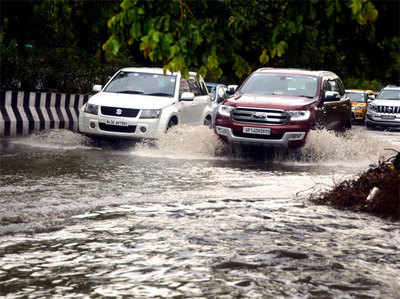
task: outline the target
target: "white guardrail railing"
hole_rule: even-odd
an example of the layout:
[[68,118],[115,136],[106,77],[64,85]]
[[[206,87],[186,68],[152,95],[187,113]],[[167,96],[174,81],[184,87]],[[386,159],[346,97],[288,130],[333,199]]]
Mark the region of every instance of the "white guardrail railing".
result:
[[8,137],[28,135],[34,132],[51,129],[67,129],[77,131],[78,127],[78,122],[79,108],[88,100],[89,96],[84,95],[57,93],[31,92],[16,91],[0,91],[0,137]]

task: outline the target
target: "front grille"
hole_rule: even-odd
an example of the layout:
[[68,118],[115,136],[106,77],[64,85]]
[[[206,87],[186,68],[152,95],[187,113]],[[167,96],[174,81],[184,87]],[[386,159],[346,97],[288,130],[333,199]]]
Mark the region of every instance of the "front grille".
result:
[[288,113],[282,110],[269,109],[249,108],[235,108],[231,113],[232,120],[238,122],[244,123],[259,124],[279,125],[283,125],[288,122],[290,117]]
[[233,133],[234,136],[246,138],[266,139],[273,140],[278,140],[282,139],[283,135],[283,133],[279,134],[261,135],[257,134],[253,134],[243,133],[243,132],[238,130],[234,130]]
[[120,126],[110,125],[103,123],[99,123],[99,126],[100,130],[112,132],[129,133],[134,133],[136,129],[136,126]]
[[101,113],[104,115],[112,116],[129,117],[135,117],[138,115],[139,111],[139,109],[121,108],[115,107],[101,106]]
[[375,106],[376,111],[380,113],[391,113],[395,114],[400,113],[400,106]]

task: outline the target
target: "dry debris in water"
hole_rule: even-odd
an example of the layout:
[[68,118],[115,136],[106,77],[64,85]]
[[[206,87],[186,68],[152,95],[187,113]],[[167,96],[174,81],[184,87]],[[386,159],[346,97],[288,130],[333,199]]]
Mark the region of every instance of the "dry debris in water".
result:
[[378,216],[388,218],[395,220],[400,220],[400,152],[396,150],[397,154],[385,161],[381,161],[378,166],[372,167],[361,175],[358,179],[352,180],[346,180],[336,186],[331,190],[317,195],[312,193],[310,200],[315,203],[320,204],[331,205],[339,209],[344,209],[348,210],[366,212]]

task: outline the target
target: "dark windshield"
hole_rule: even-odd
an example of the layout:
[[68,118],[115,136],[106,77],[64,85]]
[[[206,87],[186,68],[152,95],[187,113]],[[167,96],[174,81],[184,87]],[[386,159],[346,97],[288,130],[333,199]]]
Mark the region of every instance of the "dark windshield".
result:
[[346,93],[348,97],[349,97],[352,102],[358,102],[365,103],[366,101],[366,95],[363,93],[355,93],[350,92]]
[[176,76],[150,73],[132,72],[126,72],[122,71],[118,73],[106,87],[104,91],[107,92],[119,93],[136,94],[157,96],[166,97],[173,97],[174,95],[176,80]]
[[400,100],[400,90],[383,90],[376,98],[383,99]]
[[263,74],[259,73],[257,74],[253,74],[244,84],[238,92],[241,93],[249,93],[267,95],[274,95],[293,96],[308,97],[312,98],[316,96],[317,92],[318,81],[317,77],[301,75],[293,75],[271,74]]

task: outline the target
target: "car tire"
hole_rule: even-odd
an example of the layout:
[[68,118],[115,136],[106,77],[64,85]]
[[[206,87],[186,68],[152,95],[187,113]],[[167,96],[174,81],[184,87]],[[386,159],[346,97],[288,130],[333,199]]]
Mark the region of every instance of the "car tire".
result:
[[177,121],[176,117],[173,117],[169,120],[166,130],[167,131],[174,126],[176,126],[178,123],[178,119]]
[[345,126],[345,130],[351,130],[352,128],[352,123],[350,119],[348,119],[347,121],[346,119]]
[[207,115],[203,122],[204,125],[210,128],[212,128],[212,123],[211,116],[208,115],[208,117]]
[[368,122],[365,122],[366,127],[368,130],[372,130],[376,127]]

